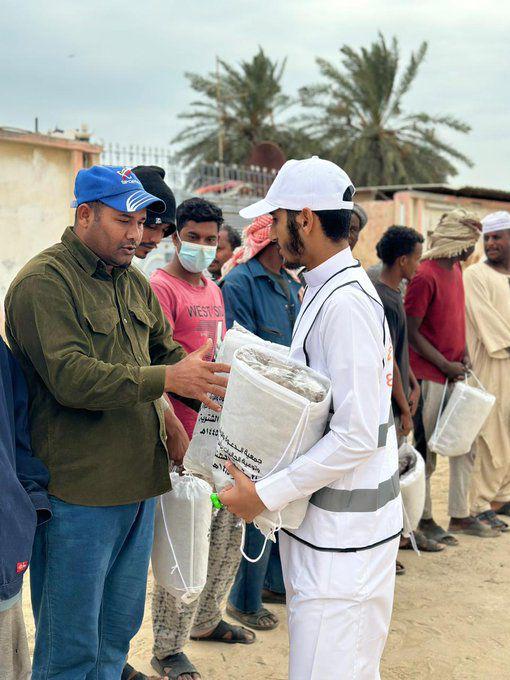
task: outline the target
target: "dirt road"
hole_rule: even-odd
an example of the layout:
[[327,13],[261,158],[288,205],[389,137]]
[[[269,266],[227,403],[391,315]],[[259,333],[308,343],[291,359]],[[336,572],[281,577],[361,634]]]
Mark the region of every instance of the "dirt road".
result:
[[[479,539],[461,536],[461,545],[455,548],[447,548],[443,553],[419,556],[402,550],[399,557],[407,567],[407,574],[398,578],[393,619],[382,666],[382,680],[510,680],[510,533],[495,539]],[[283,623],[276,631],[259,634],[257,642],[250,646],[191,642],[185,650],[201,672],[203,680],[286,680],[287,634],[283,607],[276,607]],[[131,662],[140,670],[150,672],[152,636],[149,604],[142,628],[132,644]],[[446,522],[447,462],[441,459],[434,486],[434,494],[438,519]],[[26,618],[31,637],[33,632],[26,588],[25,598]]]

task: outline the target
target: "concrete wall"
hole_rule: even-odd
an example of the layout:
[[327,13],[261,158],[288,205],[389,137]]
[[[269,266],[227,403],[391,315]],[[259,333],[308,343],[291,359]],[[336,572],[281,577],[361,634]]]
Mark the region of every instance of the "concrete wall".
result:
[[354,251],[354,255],[359,259],[364,267],[367,268],[376,263],[378,259],[374,248],[384,232],[387,228],[395,223],[395,204],[392,200],[382,201],[375,201],[357,200],[367,213],[368,217],[367,225],[362,231],[357,245]]
[[12,135],[0,136],[0,227],[2,238],[2,245],[0,257],[0,302],[3,308],[3,299],[10,283],[19,269],[33,256],[59,240],[64,230],[71,222],[73,212],[70,207],[73,196],[73,186],[76,173],[85,163],[92,164],[98,158],[97,149],[87,144],[74,143],[66,140],[55,140],[41,135],[23,135],[23,139]]
[[[402,191],[394,194],[392,199],[384,200],[368,200],[364,197],[362,191],[356,199],[366,211],[368,216],[367,226],[362,232],[355,253],[365,267],[371,266],[377,262],[377,256],[375,250],[376,244],[386,229],[394,224],[412,227],[419,231],[426,238],[434,229],[443,213],[453,209],[461,207],[475,213],[480,219],[492,212],[503,210],[510,211],[510,202],[462,197],[414,191]],[[483,255],[483,244],[480,238],[475,254],[470,262],[478,261]]]

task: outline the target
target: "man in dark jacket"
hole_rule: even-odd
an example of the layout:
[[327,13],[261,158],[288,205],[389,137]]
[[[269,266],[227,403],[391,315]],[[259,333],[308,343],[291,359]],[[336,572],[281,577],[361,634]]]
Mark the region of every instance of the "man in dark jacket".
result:
[[28,426],[27,388],[21,369],[2,339],[0,338],[0,488],[0,630],[0,678],[15,678],[22,680],[30,676],[30,660],[21,604],[21,591],[23,578],[30,561],[36,525],[45,522],[51,517],[50,506],[46,490],[49,476],[43,462],[32,456]]
[[227,329],[236,322],[263,339],[279,344],[290,346],[293,326],[298,313],[300,304],[298,295],[301,285],[283,268],[284,264],[277,245],[270,240],[269,233],[272,220],[271,216],[265,215],[255,220],[245,231],[243,248],[238,249],[231,260],[224,265],[224,276],[222,290],[225,303],[226,321]]

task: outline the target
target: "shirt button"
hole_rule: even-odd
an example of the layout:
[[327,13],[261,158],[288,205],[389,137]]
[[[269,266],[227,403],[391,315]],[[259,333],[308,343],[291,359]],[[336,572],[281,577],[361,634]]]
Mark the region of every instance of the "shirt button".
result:
[[124,317],[123,322],[126,324],[128,324],[128,320],[125,318]]

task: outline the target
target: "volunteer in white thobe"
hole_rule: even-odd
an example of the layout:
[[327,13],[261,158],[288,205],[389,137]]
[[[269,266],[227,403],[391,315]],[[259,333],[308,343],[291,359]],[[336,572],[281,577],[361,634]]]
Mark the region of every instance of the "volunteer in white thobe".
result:
[[[391,392],[393,369],[393,350],[383,307],[371,282],[347,246],[305,274],[307,287],[291,345],[291,356],[331,379],[333,396],[331,419],[324,438],[287,468],[256,483],[254,488],[264,505],[271,511],[280,511],[291,501],[312,495],[304,521],[297,531],[280,533],[280,547],[287,597],[290,643],[289,677],[293,680],[378,680],[380,660],[388,633],[393,601],[396,555],[403,522],[399,485],[397,438],[391,410]],[[329,163],[316,158],[296,163],[311,164],[311,168],[300,166],[298,176],[279,183],[281,188],[266,199],[276,208],[300,210],[299,196],[303,195],[301,209],[334,209],[334,196],[344,192],[340,174],[336,179]],[[306,171],[311,170],[314,184],[297,187]],[[286,187],[295,187],[291,194],[285,195]],[[350,206],[340,201],[339,207]]]

